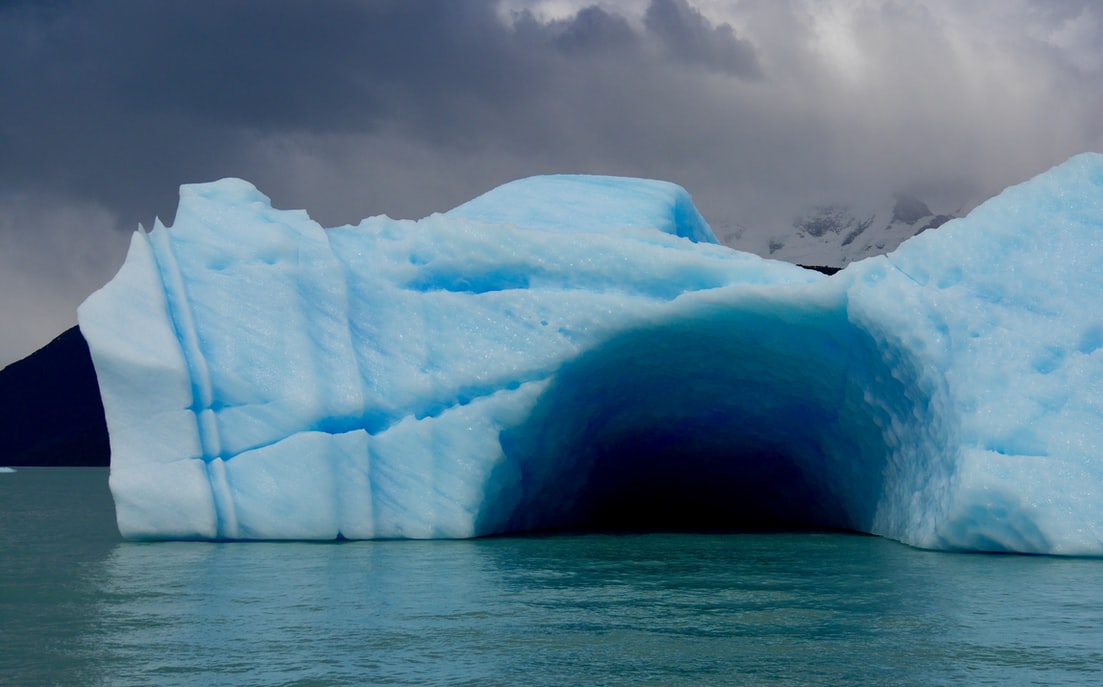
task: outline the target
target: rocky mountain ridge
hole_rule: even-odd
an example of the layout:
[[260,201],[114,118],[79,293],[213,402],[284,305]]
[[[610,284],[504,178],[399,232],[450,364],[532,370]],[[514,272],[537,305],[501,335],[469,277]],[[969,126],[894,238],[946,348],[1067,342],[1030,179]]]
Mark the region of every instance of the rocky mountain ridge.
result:
[[715,223],[712,228],[721,242],[734,248],[767,257],[807,266],[811,265],[841,268],[858,260],[890,252],[906,240],[927,230],[936,228],[961,215],[960,211],[935,212],[922,200],[912,194],[898,193],[888,202],[877,208],[861,208],[848,203],[833,203],[816,206],[797,216],[785,230],[770,232],[753,232],[738,223],[723,221]]

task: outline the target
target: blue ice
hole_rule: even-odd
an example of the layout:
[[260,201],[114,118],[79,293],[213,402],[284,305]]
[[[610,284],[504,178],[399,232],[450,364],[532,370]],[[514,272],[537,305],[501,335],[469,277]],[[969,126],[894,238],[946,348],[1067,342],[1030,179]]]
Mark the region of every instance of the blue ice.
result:
[[325,230],[301,211],[278,210],[248,182],[232,179],[184,187],[174,226],[136,232],[121,272],[80,307],[79,318],[96,366],[112,443],[111,485],[121,534],[132,539],[454,538],[558,527],[832,527],[866,532],[933,549],[1103,555],[1103,203],[1103,155],[1084,154],[1004,192],[962,218],[830,277],[720,246],[683,188],[664,182],[609,177],[547,176],[513,181],[449,212],[414,221],[378,217]]

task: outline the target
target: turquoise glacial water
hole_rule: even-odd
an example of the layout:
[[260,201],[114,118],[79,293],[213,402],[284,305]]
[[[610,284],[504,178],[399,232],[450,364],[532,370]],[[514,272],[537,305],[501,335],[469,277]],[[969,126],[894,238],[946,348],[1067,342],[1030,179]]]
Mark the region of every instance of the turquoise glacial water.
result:
[[874,537],[829,533],[723,534],[571,534],[434,542],[258,543],[124,543],[115,531],[105,469],[34,469],[0,474],[0,685],[21,685],[301,685],[1097,685],[1103,683],[1103,560],[928,553]]

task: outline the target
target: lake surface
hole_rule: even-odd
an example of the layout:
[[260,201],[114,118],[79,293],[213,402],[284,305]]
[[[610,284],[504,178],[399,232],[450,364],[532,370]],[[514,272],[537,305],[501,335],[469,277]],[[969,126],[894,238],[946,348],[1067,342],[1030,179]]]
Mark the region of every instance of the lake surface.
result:
[[434,542],[260,543],[124,543],[117,534],[105,469],[29,469],[0,474],[0,685],[310,685],[1103,685],[1103,560],[949,554],[920,551],[880,538],[830,533],[730,534],[576,534]]

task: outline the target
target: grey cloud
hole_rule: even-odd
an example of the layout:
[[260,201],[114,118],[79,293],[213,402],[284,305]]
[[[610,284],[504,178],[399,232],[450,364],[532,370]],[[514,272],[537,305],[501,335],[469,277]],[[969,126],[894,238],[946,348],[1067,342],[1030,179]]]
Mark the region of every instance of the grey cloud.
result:
[[72,202],[63,197],[31,194],[0,194],[0,368],[30,353],[76,322],[76,308],[87,295],[107,281],[123,262],[128,238],[117,229],[117,217],[96,203]]
[[[714,27],[683,0],[655,0],[649,10],[646,35],[635,32],[623,16],[593,6],[568,19],[544,24],[530,17],[504,27],[489,0],[327,2],[322,9],[308,3],[250,0],[229,3],[198,0],[154,3],[122,0],[65,3],[0,9],[0,89],[11,98],[0,131],[0,183],[9,188],[44,188],[106,203],[127,223],[173,216],[177,184],[231,175],[257,176],[245,162],[252,141],[278,135],[391,133],[447,149],[502,148],[536,154],[574,149],[599,136],[602,155],[636,157],[637,150],[618,151],[616,145],[640,146],[632,135],[662,121],[664,83],[654,77],[665,57],[654,49],[659,42],[679,60],[744,75],[756,70],[753,51],[725,25]],[[643,122],[618,124],[608,120],[631,108]]]
[[1097,0],[1030,0],[1031,9],[1036,16],[1050,23],[1055,22],[1059,23],[1076,20],[1093,16],[1097,19],[1103,16],[1103,9]]
[[543,22],[539,20],[529,11],[521,11],[513,19],[512,30],[516,40],[526,45],[541,45],[569,55],[576,52],[586,54],[610,54],[639,50],[639,38],[626,19],[622,16],[608,12],[597,6],[587,6],[570,18]]
[[569,20],[558,22],[555,26],[558,31],[557,43],[566,49],[607,50],[616,48],[635,47],[638,43],[637,38],[627,21],[621,16],[608,13],[596,6],[590,6],[579,11],[576,16]]
[[[737,6],[751,20],[740,27],[708,18],[686,0],[652,0],[637,24],[612,5],[592,6],[551,22],[525,12],[504,26],[491,0],[336,0],[322,5],[276,0],[90,1],[3,5],[0,11],[0,91],[6,96],[0,126],[0,187],[74,195],[112,208],[125,226],[174,213],[178,184],[233,175],[288,189],[302,173],[259,163],[281,139],[298,141],[286,162],[317,158],[320,176],[355,168],[365,187],[412,174],[454,177],[452,191],[413,202],[310,207],[323,221],[352,221],[351,212],[435,211],[446,201],[512,175],[552,171],[603,172],[668,177],[690,186],[714,212],[733,214],[746,211],[729,188],[743,189],[757,204],[813,192],[835,193],[890,176],[993,176],[1004,164],[990,150],[1005,150],[1019,126],[1022,141],[1047,113],[1029,102],[1032,93],[1066,98],[1050,139],[1061,142],[1055,159],[1100,136],[1085,119],[1099,97],[1060,90],[1082,76],[1053,70],[1040,55],[1030,79],[1002,89],[992,66],[984,80],[961,72],[933,10],[864,12],[859,37],[875,78],[857,86],[824,65],[808,22],[820,4],[750,0]],[[410,142],[409,149],[436,151],[436,158],[353,160],[356,155],[377,155],[381,138]],[[1046,11],[1046,26],[1059,26],[1093,12],[1089,4],[1067,2]],[[982,29],[993,9],[976,3],[972,21]],[[467,161],[477,158],[496,173],[474,177]],[[335,152],[336,140],[374,143]],[[998,98],[1017,92],[1025,94],[1001,108]],[[1022,54],[1014,42],[1004,48],[1006,55]]]
[[3,134],[5,146],[0,181],[9,187],[37,183],[104,200],[116,207],[157,197],[159,213],[178,183],[234,172],[236,159],[250,136],[257,133],[370,131],[384,122],[396,120],[419,135],[433,136],[488,113],[474,104],[500,101],[502,92],[522,94],[539,86],[539,74],[497,24],[489,2],[333,2],[322,12],[302,2],[87,2],[38,11],[5,11],[0,16],[2,36],[10,38],[0,70],[0,89],[10,97]]
[[685,0],[652,0],[645,14],[645,25],[648,30],[661,38],[673,56],[681,60],[701,65],[714,70],[744,77],[761,77],[761,69],[753,45],[737,36],[729,24],[712,25],[700,12]]

